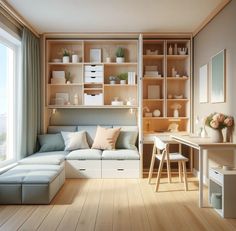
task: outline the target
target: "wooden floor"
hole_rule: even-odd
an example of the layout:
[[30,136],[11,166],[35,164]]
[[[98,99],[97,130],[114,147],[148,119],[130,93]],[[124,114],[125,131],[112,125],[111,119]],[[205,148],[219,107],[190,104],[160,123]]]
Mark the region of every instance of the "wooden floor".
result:
[[176,178],[174,183],[168,184],[163,178],[161,184],[159,193],[154,193],[154,184],[150,185],[147,184],[147,179],[129,180],[121,179],[117,180],[113,179],[87,180],[68,180],[50,205],[22,206],[0,206],[0,230],[33,230],[48,231],[59,230],[64,231],[77,230],[81,231],[98,230],[106,231],[107,230],[127,231],[131,230],[138,231],[144,231],[148,230],[163,231],[167,230],[182,231],[202,231],[206,230],[219,231],[231,231],[236,230],[236,219],[222,219],[210,208],[198,209],[198,186],[195,178],[190,178],[189,187],[190,191],[186,192],[183,191],[183,184],[178,183]]

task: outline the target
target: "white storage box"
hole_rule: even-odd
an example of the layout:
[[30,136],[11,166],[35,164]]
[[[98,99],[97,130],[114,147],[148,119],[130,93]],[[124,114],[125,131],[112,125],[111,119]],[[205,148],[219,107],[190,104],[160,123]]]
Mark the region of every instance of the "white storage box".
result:
[[96,94],[90,93],[84,93],[84,105],[103,105],[103,93]]
[[103,66],[101,65],[85,65],[85,72],[97,71],[98,72],[103,72]]
[[55,78],[65,78],[65,71],[52,71],[52,77]]
[[65,80],[66,82],[65,78],[51,78],[51,84],[65,84]]

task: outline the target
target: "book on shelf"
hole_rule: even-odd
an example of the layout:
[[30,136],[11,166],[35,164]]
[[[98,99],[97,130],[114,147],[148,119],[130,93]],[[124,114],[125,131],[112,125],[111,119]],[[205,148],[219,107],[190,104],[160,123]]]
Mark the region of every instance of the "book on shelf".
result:
[[136,83],[136,73],[134,72],[128,72],[128,84],[131,85],[135,85]]

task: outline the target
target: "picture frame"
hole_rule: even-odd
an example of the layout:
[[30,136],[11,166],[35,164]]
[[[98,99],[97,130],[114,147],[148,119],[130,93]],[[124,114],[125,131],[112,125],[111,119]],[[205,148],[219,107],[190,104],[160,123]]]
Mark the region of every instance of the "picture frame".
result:
[[225,61],[225,56],[226,50],[224,49],[218,53],[211,58],[211,103],[221,103],[225,102],[225,78],[226,74]]
[[208,98],[208,87],[209,83],[208,72],[208,64],[204,64],[206,65],[201,66],[199,70],[199,103],[208,103],[209,99]]
[[92,48],[94,49],[90,49],[90,62],[93,63],[101,63],[101,49],[95,48],[96,49]]

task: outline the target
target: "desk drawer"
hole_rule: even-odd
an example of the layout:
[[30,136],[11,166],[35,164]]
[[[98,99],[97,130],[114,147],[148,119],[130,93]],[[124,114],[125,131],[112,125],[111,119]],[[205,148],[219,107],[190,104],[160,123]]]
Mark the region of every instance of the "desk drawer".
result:
[[217,182],[221,184],[222,186],[223,182],[223,175],[216,170],[214,169],[210,169],[209,172],[209,179],[213,179],[212,180]]

